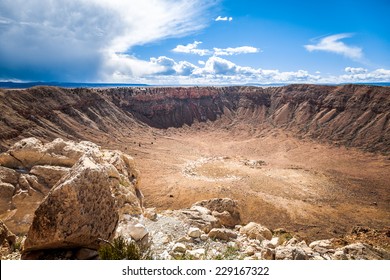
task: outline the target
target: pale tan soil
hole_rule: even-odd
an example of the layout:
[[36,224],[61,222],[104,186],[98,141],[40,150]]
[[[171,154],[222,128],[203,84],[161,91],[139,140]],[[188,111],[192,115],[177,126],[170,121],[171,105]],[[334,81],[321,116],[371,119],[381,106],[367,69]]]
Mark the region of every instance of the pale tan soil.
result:
[[[217,128],[212,124],[196,124],[191,127],[163,130],[151,130],[126,144],[125,150],[134,156],[142,175],[141,187],[145,197],[146,207],[156,207],[160,209],[177,209],[187,207],[197,201],[217,197],[228,197],[240,200],[243,222],[256,221],[273,229],[283,227],[310,239],[327,238],[346,234],[353,226],[360,225],[375,228],[383,228],[390,225],[390,194],[389,187],[390,162],[388,157],[366,153],[358,150],[331,146],[294,138],[284,131],[267,129],[249,132],[238,128],[226,131]],[[125,146],[113,144],[123,150]],[[266,163],[252,165],[257,161]]]

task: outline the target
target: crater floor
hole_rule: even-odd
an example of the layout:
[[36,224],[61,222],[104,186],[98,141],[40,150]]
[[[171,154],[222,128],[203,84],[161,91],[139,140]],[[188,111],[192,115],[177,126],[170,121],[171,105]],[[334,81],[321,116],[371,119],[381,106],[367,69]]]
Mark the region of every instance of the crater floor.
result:
[[218,197],[226,197],[238,199],[244,222],[255,221],[274,229],[281,227],[297,232],[303,237],[313,239],[334,237],[346,233],[354,226],[360,225],[376,228],[383,228],[390,225],[390,199],[388,175],[390,170],[390,161],[386,156],[376,155],[342,147],[336,147],[307,140],[300,140],[281,130],[269,129],[250,131],[235,128],[227,131],[210,124],[200,123],[187,127],[163,130],[152,129],[146,133],[141,133],[135,138],[128,139],[124,138],[110,144],[128,152],[134,156],[142,175],[141,184],[146,206],[161,209],[176,209],[188,207],[196,201]]

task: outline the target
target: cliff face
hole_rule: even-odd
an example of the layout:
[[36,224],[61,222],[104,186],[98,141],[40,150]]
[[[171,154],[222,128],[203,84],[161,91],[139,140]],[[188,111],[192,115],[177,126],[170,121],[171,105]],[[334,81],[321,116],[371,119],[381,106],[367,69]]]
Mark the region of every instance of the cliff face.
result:
[[116,88],[100,90],[90,89],[65,89],[46,87],[39,87],[26,90],[0,90],[0,128],[2,132],[0,136],[1,144],[7,140],[24,136],[36,136],[45,138],[64,137],[86,138],[84,131],[114,135],[117,133],[130,132],[139,127],[150,126],[158,128],[179,127],[197,122],[217,122],[222,119],[231,123],[243,123],[249,126],[265,125],[287,129],[299,136],[356,147],[366,150],[388,153],[390,149],[390,88],[358,85],[331,86],[309,85],[292,85],[274,88],[240,87],[143,88]]

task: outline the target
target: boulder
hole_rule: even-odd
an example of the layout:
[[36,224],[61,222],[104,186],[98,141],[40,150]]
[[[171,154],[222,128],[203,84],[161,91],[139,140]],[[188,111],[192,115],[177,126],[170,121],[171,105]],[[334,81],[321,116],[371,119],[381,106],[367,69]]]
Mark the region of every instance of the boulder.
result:
[[187,223],[192,227],[196,227],[205,232],[208,233],[211,229],[220,227],[220,223],[219,223],[218,219],[211,215],[211,214],[210,210],[200,206],[196,206],[189,209],[179,210],[179,216]]
[[272,238],[272,232],[267,228],[261,225],[254,222],[251,222],[241,228],[240,231],[241,234],[244,234],[248,236],[248,238],[253,239],[257,239],[261,241],[264,239],[271,240]]
[[9,248],[13,248],[14,245],[16,241],[16,237],[15,234],[12,233],[4,223],[4,222],[0,220],[0,247],[3,246],[4,242],[7,242],[7,246],[8,244]]
[[73,247],[83,247],[93,249],[98,248],[100,239],[109,240],[113,237],[121,214],[130,211],[141,212],[140,206],[129,181],[122,182],[120,172],[111,164],[107,163],[99,152],[95,153],[90,152],[80,158],[78,162],[70,169],[69,173],[60,179],[36,210],[32,224],[28,232],[25,247],[25,251]]
[[15,187],[12,184],[0,182],[0,212],[2,213],[10,209],[11,209],[12,205],[11,201],[15,191]]
[[240,213],[237,201],[229,198],[214,198],[216,199],[205,200],[197,202],[192,206],[200,206],[208,209],[212,211],[212,215],[217,218],[222,226],[233,228],[237,225],[241,223]]
[[185,253],[187,249],[185,245],[182,243],[178,243],[174,244],[174,245],[172,249],[172,252],[179,253]]
[[229,241],[230,239],[234,239],[237,238],[237,234],[233,231],[225,228],[214,228],[208,233],[208,237],[217,239]]
[[0,182],[8,183],[14,185],[16,185],[18,182],[19,175],[15,170],[2,166],[0,166]]
[[52,165],[70,167],[74,165],[82,155],[93,151],[96,152],[100,149],[97,145],[91,142],[83,141],[76,143],[72,141],[65,141],[59,138],[49,143],[44,144],[39,140],[33,137],[29,138],[23,139],[16,143],[5,153],[0,154],[0,165],[15,169],[29,169],[36,165]]
[[57,166],[41,165],[37,165],[33,167],[32,167],[30,171],[30,174],[34,175],[43,179],[49,188],[53,187],[61,178],[69,172],[69,168],[67,167]]

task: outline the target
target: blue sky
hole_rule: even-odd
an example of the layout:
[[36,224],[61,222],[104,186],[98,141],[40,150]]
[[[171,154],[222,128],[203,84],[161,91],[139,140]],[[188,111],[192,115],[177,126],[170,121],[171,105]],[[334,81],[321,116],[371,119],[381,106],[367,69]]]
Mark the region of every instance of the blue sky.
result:
[[180,84],[207,84],[214,85],[258,83],[333,83],[356,82],[390,82],[390,76],[390,2],[386,0],[356,1],[346,0],[308,1],[192,0],[36,0],[0,0],[0,81],[116,82],[181,85]]

